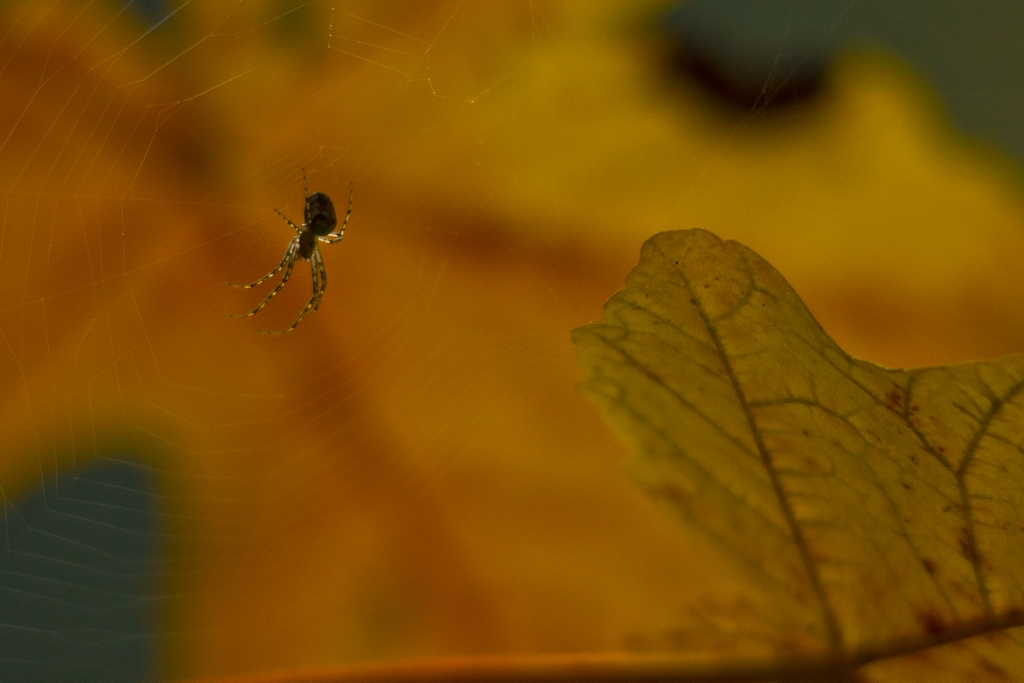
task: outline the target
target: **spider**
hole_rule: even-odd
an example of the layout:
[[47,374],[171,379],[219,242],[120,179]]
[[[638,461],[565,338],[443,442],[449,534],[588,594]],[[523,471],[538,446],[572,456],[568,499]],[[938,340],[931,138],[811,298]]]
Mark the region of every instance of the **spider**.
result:
[[297,234],[290,242],[280,263],[268,273],[250,284],[240,285],[224,281],[228,285],[245,289],[254,288],[272,277],[284,268],[282,279],[266,298],[251,312],[239,315],[223,314],[229,317],[251,317],[261,311],[289,280],[297,257],[311,262],[313,296],[291,326],[277,332],[258,331],[267,334],[280,334],[294,330],[308,313],[318,309],[327,285],[326,271],[317,242],[335,243],[341,240],[352,212],[353,190],[350,182],[350,202],[339,231],[333,232],[338,223],[333,201],[321,191],[309,195],[305,172],[303,168],[303,179],[305,200],[304,222],[298,227],[278,210],[274,209]]

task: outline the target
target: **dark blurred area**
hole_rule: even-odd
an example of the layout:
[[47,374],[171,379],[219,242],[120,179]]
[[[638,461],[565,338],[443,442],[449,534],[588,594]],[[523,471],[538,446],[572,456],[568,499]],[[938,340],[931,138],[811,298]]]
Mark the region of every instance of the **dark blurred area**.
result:
[[692,79],[743,116],[753,112],[769,113],[814,98],[824,86],[827,69],[836,56],[852,48],[878,49],[891,53],[911,66],[936,92],[955,126],[965,133],[1002,150],[1024,169],[1024,135],[1020,134],[1024,113],[1024,2],[965,2],[961,0],[907,0],[902,2],[825,0],[695,0],[676,4],[663,18],[662,26],[676,44],[669,63],[676,72]]

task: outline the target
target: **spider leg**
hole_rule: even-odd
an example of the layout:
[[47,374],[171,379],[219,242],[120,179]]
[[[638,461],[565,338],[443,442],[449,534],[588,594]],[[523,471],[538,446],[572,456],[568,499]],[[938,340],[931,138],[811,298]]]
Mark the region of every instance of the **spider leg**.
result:
[[320,274],[320,289],[313,309],[313,313],[317,311],[322,300],[327,284],[327,275],[322,255],[318,249],[314,251],[314,255]]
[[[291,249],[291,243],[286,251],[284,256],[278,266],[259,279],[249,284],[242,285],[229,282],[225,280],[221,280],[221,281],[234,287],[246,289],[253,288],[261,284],[275,275],[285,266],[288,259],[289,252]],[[298,238],[293,238],[292,243],[296,242]]]
[[282,263],[288,264],[281,281],[278,284],[262,302],[254,309],[249,313],[237,315],[229,314],[224,314],[230,317],[249,317],[256,314],[265,307],[274,296],[285,286],[289,279],[293,269],[299,243],[298,238],[294,238],[289,245]]
[[319,240],[329,243],[333,243],[341,240],[343,236],[345,228],[352,212],[353,202],[353,189],[351,181],[350,184],[350,201],[343,221],[338,231],[319,238]]
[[297,226],[281,212],[275,208],[274,210],[284,219],[286,223],[292,227],[297,233],[301,235],[301,229]]
[[308,313],[312,310],[316,310],[323,291],[318,275],[322,270],[322,264],[319,250],[315,249],[310,259],[311,264],[312,284],[312,296],[310,300],[298,316],[291,326],[283,330],[272,332],[262,330],[258,330],[265,334],[282,334],[294,330]]

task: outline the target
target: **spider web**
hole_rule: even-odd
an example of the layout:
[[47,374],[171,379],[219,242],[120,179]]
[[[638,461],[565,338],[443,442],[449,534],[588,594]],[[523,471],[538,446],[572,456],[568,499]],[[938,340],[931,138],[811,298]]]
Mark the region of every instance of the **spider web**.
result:
[[[731,209],[734,163],[749,163],[747,138],[765,102],[725,126],[683,117],[696,142],[655,193],[646,154],[661,138],[626,135],[593,153],[595,142],[624,112],[590,102],[595,74],[613,74],[623,55],[578,37],[658,14],[612,7],[570,10],[555,2],[202,2],[0,3],[0,95],[0,178],[0,390],[5,553],[0,560],[0,679],[134,681],[425,655],[607,650],[636,645],[629,633],[667,628],[703,582],[701,566],[680,571],[696,546],[622,481],[622,450],[581,396],[567,330],[599,318],[601,303],[618,288],[643,239],[655,230],[698,225],[732,231],[727,219],[771,212],[769,198]],[[310,299],[309,265],[299,260],[289,284],[254,320],[223,317],[253,309],[276,280],[244,292],[221,283],[254,281],[278,263],[292,232],[272,209],[301,218],[303,168],[312,191],[324,191],[342,211],[350,180],[355,188],[354,212],[342,243],[321,246],[330,283],[320,309],[289,334],[268,337],[255,330],[284,330]],[[761,252],[774,258],[793,244],[783,238]],[[783,85],[802,65],[781,62]]]

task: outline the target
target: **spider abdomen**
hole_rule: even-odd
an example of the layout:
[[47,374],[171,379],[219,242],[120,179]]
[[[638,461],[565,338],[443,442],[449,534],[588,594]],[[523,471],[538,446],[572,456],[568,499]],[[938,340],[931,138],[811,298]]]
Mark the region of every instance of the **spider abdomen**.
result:
[[299,242],[297,251],[297,255],[304,260],[309,261],[316,248],[317,241],[317,237],[313,232],[306,230],[301,233],[298,238]]
[[331,233],[337,225],[337,217],[332,200],[325,193],[317,192],[307,197],[304,213],[305,223],[311,233],[317,236],[325,236]]

